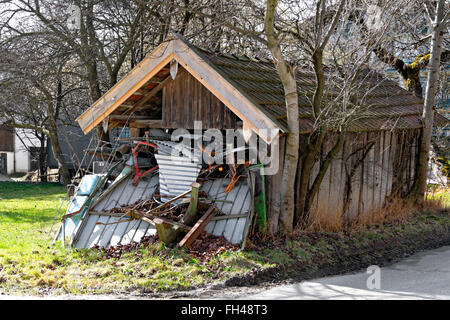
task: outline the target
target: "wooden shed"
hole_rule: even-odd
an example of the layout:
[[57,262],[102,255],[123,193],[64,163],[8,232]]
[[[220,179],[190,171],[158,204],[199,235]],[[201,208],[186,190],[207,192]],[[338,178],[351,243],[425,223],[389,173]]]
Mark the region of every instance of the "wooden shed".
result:
[[[77,119],[83,131],[88,133],[97,126],[112,127],[129,125],[131,136],[142,136],[145,128],[175,129],[179,128],[194,129],[194,120],[202,121],[203,129],[214,128],[222,130],[241,127],[245,130],[253,130],[268,146],[279,140],[280,159],[282,160],[285,140],[284,135],[287,131],[285,101],[282,84],[271,61],[209,52],[193,46],[181,37],[176,35],[159,46]],[[353,96],[367,107],[349,124],[343,148],[333,161],[321,185],[320,190],[314,201],[313,210],[334,214],[344,212],[349,217],[379,209],[393,190],[400,188],[403,195],[408,193],[414,180],[423,102],[395,83],[376,74],[362,74],[365,84]],[[298,75],[301,144],[300,153],[306,144],[306,133],[310,132],[314,124],[307,92],[314,84],[314,73],[302,70]],[[268,213],[279,209],[281,173],[265,178],[265,201]],[[330,149],[336,137],[331,133],[320,154],[322,156]],[[435,125],[445,124],[448,120],[436,113]],[[314,180],[317,170],[313,171],[310,182]],[[362,157],[363,150],[367,150],[367,156]],[[318,158],[316,167],[324,159]],[[361,165],[354,165],[363,158]],[[349,193],[348,182],[351,186]]]

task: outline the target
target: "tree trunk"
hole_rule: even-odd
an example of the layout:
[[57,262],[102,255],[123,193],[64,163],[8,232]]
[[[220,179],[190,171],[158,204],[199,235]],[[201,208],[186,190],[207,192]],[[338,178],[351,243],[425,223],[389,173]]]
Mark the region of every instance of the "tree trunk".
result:
[[285,97],[288,127],[289,131],[286,138],[285,154],[281,187],[281,197],[282,205],[280,215],[280,230],[283,234],[288,235],[292,234],[293,229],[295,202],[295,196],[294,189],[297,170],[299,142],[299,125],[298,98],[296,78],[294,69],[287,65],[282,53],[278,37],[274,29],[274,20],[277,4],[277,0],[268,0],[267,3],[265,21],[265,31],[268,41],[268,47],[273,57],[274,62],[283,85]]
[[52,145],[52,148],[54,156],[58,164],[58,168],[62,181],[62,183],[66,186],[71,183],[71,181],[69,171],[65,164],[65,161],[63,153],[59,143],[57,130],[56,123],[55,121],[50,120],[50,126],[49,130],[50,134],[49,137],[51,141]]
[[40,181],[42,182],[46,182],[48,181],[47,176],[47,161],[48,157],[47,148],[46,142],[47,138],[44,134],[38,134],[39,142],[40,140],[39,159],[39,170],[38,170],[40,177]]
[[442,35],[441,33],[443,25],[442,23],[444,7],[444,0],[439,0],[437,5],[435,19],[433,25],[431,44],[430,61],[426,86],[426,90],[422,118],[422,132],[420,136],[418,161],[416,177],[413,188],[413,193],[417,202],[422,204],[426,189],[428,165],[432,131],[434,114],[434,110],[433,110],[439,77],[441,51]]

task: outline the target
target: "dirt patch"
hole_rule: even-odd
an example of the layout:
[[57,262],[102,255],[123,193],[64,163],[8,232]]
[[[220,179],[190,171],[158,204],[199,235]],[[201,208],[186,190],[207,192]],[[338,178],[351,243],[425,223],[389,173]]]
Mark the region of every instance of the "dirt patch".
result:
[[[220,254],[240,250],[239,246],[231,244],[223,237],[216,236],[202,232],[192,245],[186,248],[186,253],[190,256],[197,259],[202,263],[207,263],[211,258]],[[160,242],[157,235],[143,237],[139,243],[134,242],[124,245],[120,245],[112,246],[106,249],[100,247],[96,245],[92,249],[102,253],[103,257],[107,259],[114,258],[119,259],[124,252],[134,252],[143,247]]]
[[7,176],[0,173],[0,182],[12,182],[13,180]]

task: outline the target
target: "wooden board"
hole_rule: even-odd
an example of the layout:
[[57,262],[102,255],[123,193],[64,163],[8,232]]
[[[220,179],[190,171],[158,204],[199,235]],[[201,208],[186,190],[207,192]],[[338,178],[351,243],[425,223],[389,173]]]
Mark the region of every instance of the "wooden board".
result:
[[373,200],[372,210],[377,211],[380,207],[381,182],[382,170],[382,163],[381,150],[383,146],[381,144],[382,141],[381,138],[382,137],[380,132],[376,132],[374,135],[375,144],[373,148],[374,152],[373,175]]
[[178,245],[179,247],[188,246],[199,236],[206,226],[211,220],[215,214],[216,210],[212,205],[206,212],[196,223],[192,228],[179,243]]

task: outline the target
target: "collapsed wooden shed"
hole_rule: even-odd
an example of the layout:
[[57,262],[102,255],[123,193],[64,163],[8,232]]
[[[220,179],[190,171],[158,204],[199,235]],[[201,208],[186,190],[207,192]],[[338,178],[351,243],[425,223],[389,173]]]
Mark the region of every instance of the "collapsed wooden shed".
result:
[[[98,126],[109,128],[129,126],[131,137],[142,137],[145,130],[154,129],[172,130],[177,128],[194,129],[194,121],[202,121],[202,130],[213,128],[221,130],[241,128],[246,132],[251,130],[270,147],[278,143],[281,168],[287,125],[283,88],[274,66],[270,61],[210,52],[195,47],[176,34],[171,40],[164,42],[76,120],[86,134]],[[314,200],[313,211],[334,215],[342,213],[349,217],[380,209],[395,188],[407,194],[414,180],[423,102],[393,82],[375,74],[362,74],[365,85],[354,93],[355,99],[365,106],[357,117],[348,126],[344,146],[332,163]],[[302,70],[298,75],[301,145],[300,154],[306,145],[306,135],[314,126],[307,94],[301,94],[314,86],[314,73]],[[147,182],[137,197],[135,189],[130,189],[126,197],[117,190],[89,210],[90,218],[83,220],[107,221],[114,216],[100,213],[102,208],[132,203],[151,194]],[[264,182],[264,205],[269,216],[280,207],[281,169],[278,174],[266,176]],[[110,245],[114,232],[94,224],[84,236],[81,246],[89,246],[93,244]],[[134,233],[127,241],[140,240],[134,235],[144,235],[152,228],[147,225],[138,225],[132,228],[127,224],[113,242],[122,241],[125,234]],[[227,234],[230,241],[243,241],[242,236],[234,237],[238,224],[245,230],[245,225],[236,220],[230,230],[222,223],[216,234]],[[247,199],[241,200],[238,212],[230,208],[229,215],[247,211],[255,206]],[[336,138],[331,131],[328,142],[324,144],[321,155],[326,154]],[[435,124],[445,124],[448,120],[436,113]],[[211,223],[205,231],[213,232],[218,222]],[[124,183],[122,193],[126,189],[125,184],[133,185],[129,180]],[[316,169],[310,178],[310,183],[315,179]],[[317,168],[322,159],[315,159]],[[234,203],[237,198],[230,198]]]

